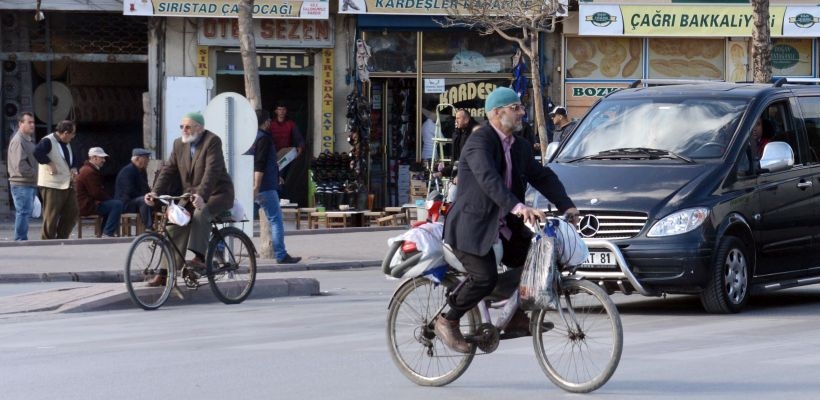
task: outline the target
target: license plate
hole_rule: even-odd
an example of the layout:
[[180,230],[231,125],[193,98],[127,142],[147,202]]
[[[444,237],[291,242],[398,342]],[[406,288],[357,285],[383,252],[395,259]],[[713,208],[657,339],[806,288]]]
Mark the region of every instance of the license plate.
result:
[[613,253],[609,252],[590,252],[586,260],[582,265],[582,267],[590,268],[597,266],[616,266],[617,264]]

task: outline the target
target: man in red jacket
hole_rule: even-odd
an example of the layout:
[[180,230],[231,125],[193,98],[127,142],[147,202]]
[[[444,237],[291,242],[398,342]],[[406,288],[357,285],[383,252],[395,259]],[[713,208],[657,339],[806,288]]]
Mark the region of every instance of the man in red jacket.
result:
[[115,237],[119,228],[123,205],[120,200],[112,199],[104,189],[103,178],[100,170],[105,163],[108,156],[101,147],[92,147],[88,153],[89,157],[79,171],[79,174],[75,182],[80,216],[98,215],[102,216],[102,237]]

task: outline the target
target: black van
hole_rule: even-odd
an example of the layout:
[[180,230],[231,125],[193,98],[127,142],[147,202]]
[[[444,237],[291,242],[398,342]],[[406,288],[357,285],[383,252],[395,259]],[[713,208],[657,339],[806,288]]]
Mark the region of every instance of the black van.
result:
[[699,294],[704,308],[711,313],[736,313],[744,307],[751,294],[820,282],[820,86],[791,84],[782,78],[771,84],[705,83],[639,87],[640,81],[627,89],[616,91],[598,101],[581,120],[574,132],[551,153],[549,167],[558,175],[583,216],[578,230],[586,240],[592,254],[579,272],[610,290],[654,296],[666,293]]

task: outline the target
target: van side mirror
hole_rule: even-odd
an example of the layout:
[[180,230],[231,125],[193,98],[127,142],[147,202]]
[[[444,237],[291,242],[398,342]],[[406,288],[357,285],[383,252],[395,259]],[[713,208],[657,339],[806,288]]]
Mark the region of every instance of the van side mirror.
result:
[[792,149],[789,144],[785,142],[776,141],[766,144],[766,145],[759,163],[762,171],[765,172],[777,172],[787,170],[794,166],[794,154]]

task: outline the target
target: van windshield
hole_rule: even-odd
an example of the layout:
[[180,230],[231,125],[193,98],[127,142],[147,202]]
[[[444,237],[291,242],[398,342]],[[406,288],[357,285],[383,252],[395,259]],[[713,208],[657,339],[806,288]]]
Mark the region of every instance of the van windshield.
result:
[[[634,155],[662,154],[668,153],[686,160],[723,157],[731,141],[748,100],[742,99],[731,99],[654,98],[650,99],[628,99],[624,100],[606,99],[593,108],[567,141],[556,161],[563,162],[588,158],[623,158],[616,155],[623,154],[627,159]],[[635,152],[634,149],[651,150]]]

